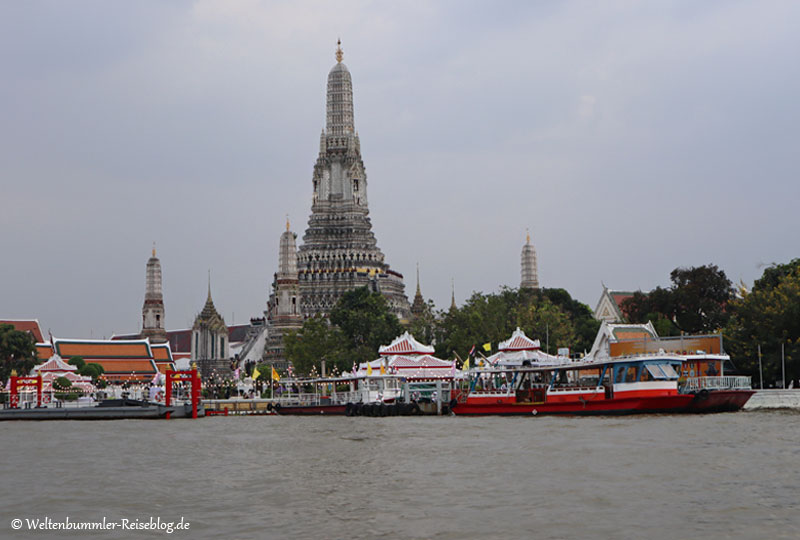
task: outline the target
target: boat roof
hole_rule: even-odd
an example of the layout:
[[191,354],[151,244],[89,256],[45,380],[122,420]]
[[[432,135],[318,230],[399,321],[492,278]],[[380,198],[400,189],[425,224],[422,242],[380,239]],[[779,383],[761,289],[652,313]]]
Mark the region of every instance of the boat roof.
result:
[[696,360],[725,360],[730,358],[725,354],[698,354],[688,355],[660,354],[658,355],[637,355],[621,357],[615,357],[607,360],[599,361],[580,361],[567,364],[540,366],[511,366],[503,368],[490,368],[471,370],[471,373],[496,373],[519,372],[547,372],[557,370],[569,370],[596,369],[604,366],[618,364],[625,364],[639,362],[680,362]]

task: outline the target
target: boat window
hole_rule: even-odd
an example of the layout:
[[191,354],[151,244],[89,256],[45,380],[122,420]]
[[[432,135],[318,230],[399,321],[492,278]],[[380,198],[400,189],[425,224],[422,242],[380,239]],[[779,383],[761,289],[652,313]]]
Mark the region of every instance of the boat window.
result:
[[637,378],[637,370],[636,366],[630,366],[626,369],[625,374],[625,382],[635,382]]
[[618,366],[620,367],[615,367],[616,372],[615,375],[615,382],[618,383],[624,382],[623,381],[625,370],[626,369],[622,366]]
[[644,369],[650,367],[649,365],[647,366],[642,366],[642,368],[640,371],[640,381],[648,381],[653,380],[653,376],[651,374],[649,369]]
[[667,378],[671,379],[675,379],[679,378],[677,373],[671,364],[661,364],[660,367],[667,377]]
[[[651,375],[653,379],[663,379],[667,378],[667,377],[660,368],[660,366],[655,364],[646,364],[647,371]],[[645,380],[644,378],[643,376],[643,380]]]

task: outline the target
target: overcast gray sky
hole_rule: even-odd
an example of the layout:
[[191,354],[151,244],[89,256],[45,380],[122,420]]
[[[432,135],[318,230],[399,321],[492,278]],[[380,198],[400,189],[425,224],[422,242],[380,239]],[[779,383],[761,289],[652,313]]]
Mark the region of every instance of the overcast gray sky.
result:
[[354,83],[355,118],[367,170],[374,231],[391,267],[405,274],[407,291],[413,297],[415,264],[419,261],[423,294],[446,308],[453,278],[459,304],[473,292],[519,285],[521,248],[529,227],[538,253],[540,282],[545,287],[563,287],[593,308],[605,284],[618,290],[665,286],[674,267],[716,263],[733,279],[753,283],[765,264],[799,257],[800,42],[798,2],[463,2],[337,2],[0,2],[0,277],[0,317],[36,317],[58,337],[99,337],[140,330],[146,263],[154,240],[163,266],[167,327],[188,328],[205,301],[207,270],[211,268],[214,302],[229,324],[264,312],[286,213],[301,239],[310,213],[312,170],[324,121],[325,85],[339,36]]

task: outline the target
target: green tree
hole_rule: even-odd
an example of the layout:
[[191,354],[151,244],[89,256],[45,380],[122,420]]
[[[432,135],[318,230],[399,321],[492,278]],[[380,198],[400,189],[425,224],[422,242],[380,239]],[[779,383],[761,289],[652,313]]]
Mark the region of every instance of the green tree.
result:
[[505,287],[495,294],[474,293],[461,307],[444,314],[438,329],[436,351],[439,356],[447,358],[456,353],[463,358],[475,344],[491,342],[495,345],[509,337],[518,325],[529,337],[541,340],[543,349],[547,348],[548,334],[550,353],[555,352],[560,347],[569,347],[574,353],[590,349],[600,323],[595,320],[590,309],[585,305],[575,300],[564,289],[513,289]]
[[[284,336],[284,342],[286,358],[291,361],[298,375],[307,375],[315,365],[319,372],[321,368],[321,361],[324,357],[329,370],[335,365],[341,370],[349,370],[351,366],[346,364],[346,348],[347,340],[340,329],[331,325],[322,317],[318,316],[306,320],[299,331],[291,332]],[[269,381],[269,374],[262,373],[260,379]]]
[[774,265],[765,270],[761,279],[756,281],[751,292],[731,301],[730,306],[731,318],[725,330],[725,346],[737,368],[753,377],[754,384],[758,384],[759,378],[758,347],[761,346],[763,371],[765,385],[780,385],[782,381],[781,344],[785,351],[786,382],[800,378],[800,259],[795,259],[788,264]]
[[726,310],[727,304],[734,296],[734,290],[732,284],[723,271],[714,264],[697,267],[685,268],[676,268],[670,275],[673,283],[674,321],[677,327],[684,332],[693,333],[706,333],[719,331],[727,322],[729,316]]
[[726,325],[729,316],[727,307],[734,294],[732,283],[716,265],[704,265],[704,266],[674,269],[670,275],[672,285],[668,288],[657,287],[648,293],[636,292],[633,296],[622,303],[621,309],[627,320],[633,323],[644,323],[651,321],[659,334],[663,336],[678,335],[681,331],[692,334],[716,332]]
[[85,360],[82,357],[78,356],[73,356],[68,359],[67,363],[69,364],[77,367],[79,371],[79,374],[81,369],[85,368],[86,364]]
[[417,339],[424,343],[431,343],[435,341],[438,329],[439,322],[434,304],[432,300],[428,300],[422,312],[419,316],[413,318],[408,327],[409,332]]
[[65,390],[71,387],[73,383],[66,377],[63,376],[53,379],[54,389]]
[[27,375],[36,364],[39,363],[36,355],[35,340],[30,333],[16,330],[12,325],[4,324],[0,324],[0,380],[4,384],[8,379],[12,371],[16,371],[19,376]]
[[397,318],[390,310],[386,299],[381,293],[369,291],[365,286],[346,293],[341,297],[330,313],[330,320],[332,324],[340,328],[348,341],[348,349],[361,361],[373,360],[377,355],[378,348],[382,345],[387,344],[403,332],[403,328]]
[[94,384],[97,384],[99,377],[104,373],[104,369],[102,365],[97,363],[91,363],[85,364],[84,362],[84,366],[78,369],[78,374],[91,377]]

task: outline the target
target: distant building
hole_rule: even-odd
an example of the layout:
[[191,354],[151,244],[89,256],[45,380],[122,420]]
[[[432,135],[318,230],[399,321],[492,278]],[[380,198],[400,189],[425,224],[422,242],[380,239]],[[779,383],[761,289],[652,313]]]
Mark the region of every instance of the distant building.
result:
[[521,256],[521,278],[520,289],[526,288],[539,289],[538,268],[537,255],[534,247],[531,243],[530,235],[528,232],[526,239],[526,244],[523,246]]
[[303,316],[300,306],[300,292],[297,267],[296,235],[290,230],[290,225],[287,218],[286,229],[281,235],[279,245],[279,259],[278,272],[274,274],[272,290],[268,303],[267,315],[268,325],[268,335],[264,352],[264,360],[269,363],[279,368],[286,368],[288,364],[285,358],[283,338],[288,332],[301,329],[303,322]]
[[423,297],[421,291],[419,273],[419,265],[417,265],[416,275],[417,281],[416,293],[410,310],[413,318],[418,318],[424,314],[426,305]]
[[624,321],[626,317],[622,310],[622,303],[633,296],[634,292],[611,290],[604,286],[601,296],[594,311],[594,316],[596,319],[610,323],[619,323]]
[[153,246],[152,257],[148,260],[146,270],[146,287],[144,303],[142,310],[142,325],[141,338],[149,338],[151,343],[162,343],[167,341],[167,337],[165,329],[165,314],[162,290],[162,271],[159,259],[156,256],[156,250]]

